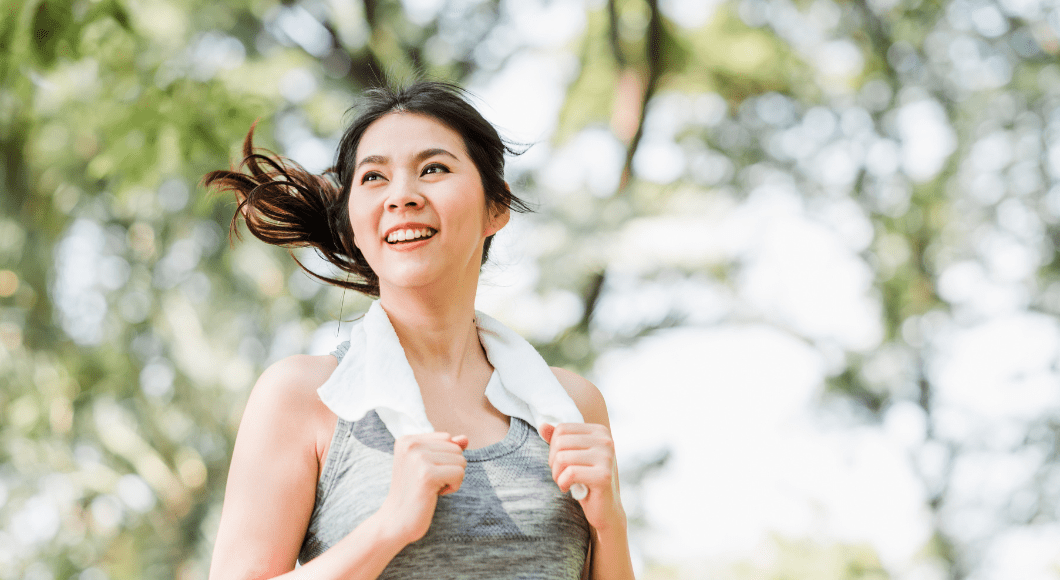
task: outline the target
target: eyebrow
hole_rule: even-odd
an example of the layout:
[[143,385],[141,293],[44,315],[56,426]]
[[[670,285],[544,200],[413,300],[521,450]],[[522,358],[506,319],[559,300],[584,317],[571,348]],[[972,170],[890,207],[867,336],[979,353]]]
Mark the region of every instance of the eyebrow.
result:
[[[457,156],[442,148],[432,148],[421,151],[414,156],[413,161],[418,164],[429,158],[439,155],[444,155],[452,158],[455,160],[460,160]],[[378,155],[369,155],[360,160],[356,166],[355,170],[366,164],[377,164],[384,165],[390,162],[389,157]]]

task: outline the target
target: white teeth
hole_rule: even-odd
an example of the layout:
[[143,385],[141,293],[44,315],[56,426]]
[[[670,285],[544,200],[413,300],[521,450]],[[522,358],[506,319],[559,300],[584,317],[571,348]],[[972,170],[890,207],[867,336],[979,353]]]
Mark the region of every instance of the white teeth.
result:
[[427,228],[414,230],[413,229],[397,230],[388,235],[386,241],[389,243],[394,243],[422,238],[427,238],[433,236],[433,230]]

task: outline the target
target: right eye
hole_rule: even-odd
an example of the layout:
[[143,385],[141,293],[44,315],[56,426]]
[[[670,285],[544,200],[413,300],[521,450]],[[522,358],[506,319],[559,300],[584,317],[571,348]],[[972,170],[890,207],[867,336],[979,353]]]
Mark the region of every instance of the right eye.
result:
[[373,171],[369,171],[364,174],[361,179],[361,184],[371,181],[375,181],[380,180],[384,177],[380,173]]

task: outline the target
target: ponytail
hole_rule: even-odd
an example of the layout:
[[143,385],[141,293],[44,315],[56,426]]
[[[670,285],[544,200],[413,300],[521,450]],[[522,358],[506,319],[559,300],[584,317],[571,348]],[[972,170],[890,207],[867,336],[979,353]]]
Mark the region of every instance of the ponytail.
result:
[[250,233],[265,243],[287,248],[310,247],[315,249],[330,263],[355,278],[334,278],[313,272],[292,254],[297,264],[310,275],[326,283],[359,291],[372,296],[378,296],[378,279],[354,244],[347,208],[347,197],[336,178],[336,170],[332,168],[319,175],[309,172],[295,162],[268,152],[255,151],[252,141],[255,127],[253,125],[244,140],[242,163],[236,169],[209,172],[203,179],[204,186],[218,192],[232,192],[239,204],[230,224],[230,235],[239,238],[238,221],[242,216]]

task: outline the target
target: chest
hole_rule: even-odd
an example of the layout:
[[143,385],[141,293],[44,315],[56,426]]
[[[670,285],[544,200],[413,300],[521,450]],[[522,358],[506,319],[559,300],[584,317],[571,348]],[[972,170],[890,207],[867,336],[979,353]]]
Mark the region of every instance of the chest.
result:
[[465,387],[454,388],[450,385],[438,385],[430,383],[421,383],[421,394],[428,420],[436,431],[446,432],[452,435],[466,435],[469,440],[469,449],[481,448],[502,441],[509,429],[509,418],[494,407],[484,395],[485,387],[490,381],[499,380],[498,376],[491,371],[479,377],[471,388]]
[[[429,531],[424,538],[406,547],[391,563],[383,577],[417,577],[418,573],[436,574],[441,563],[464,575],[475,569],[492,577],[519,577],[519,570],[537,570],[552,566],[551,578],[578,578],[586,556],[589,528],[578,503],[556,487],[547,464],[548,448],[533,429],[518,419],[511,419],[512,425],[502,441],[466,452],[468,462],[460,491],[440,497]],[[299,559],[304,562],[323,552],[379,509],[389,490],[393,440],[374,412],[353,425],[342,421],[318,487],[317,500]]]

